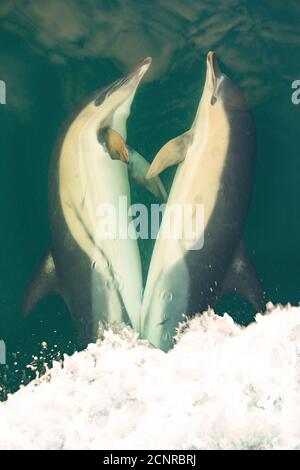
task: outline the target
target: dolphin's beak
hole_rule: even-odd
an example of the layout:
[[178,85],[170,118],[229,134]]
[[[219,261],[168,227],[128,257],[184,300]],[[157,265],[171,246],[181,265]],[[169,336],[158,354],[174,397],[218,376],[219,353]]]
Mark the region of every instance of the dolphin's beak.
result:
[[207,55],[207,67],[210,77],[214,92],[216,90],[218,82],[222,74],[217,58],[216,53],[213,51],[209,51]]
[[135,69],[127,76],[120,80],[116,85],[117,88],[126,87],[129,85],[138,86],[139,83],[149,68],[151,64],[152,60],[150,56],[139,63]]
[[149,68],[151,64],[152,60],[150,56],[139,63],[137,67],[128,75],[117,82],[113,88],[113,89],[117,89],[130,90],[130,93],[135,92],[135,91],[143,77]]
[[[135,92],[140,82],[150,66],[152,61],[150,56],[139,63],[137,67],[128,75],[120,79],[115,82],[105,91],[107,96],[118,94],[119,98],[116,102],[115,106],[117,106],[132,95],[132,99]],[[99,96],[95,98],[94,103],[97,108],[103,101],[103,90],[101,90]]]
[[128,78],[130,78],[130,76],[135,76],[137,75],[141,77],[139,78],[142,78],[149,68],[152,62],[152,58],[151,57],[147,57],[142,61],[140,62],[134,71],[130,74]]
[[151,57],[148,57],[142,61],[128,76],[123,79],[124,80],[121,84],[120,88],[126,89],[128,88],[130,95],[132,92],[134,96],[136,90],[145,74],[149,68],[151,64],[152,60]]

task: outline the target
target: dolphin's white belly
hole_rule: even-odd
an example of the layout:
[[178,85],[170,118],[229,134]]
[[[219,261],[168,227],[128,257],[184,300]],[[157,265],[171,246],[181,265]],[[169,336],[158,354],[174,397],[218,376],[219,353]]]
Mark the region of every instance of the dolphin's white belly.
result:
[[[179,240],[174,237],[164,238],[166,224],[170,224],[165,213],[153,253],[150,265],[144,297],[141,318],[142,330],[145,325],[145,334],[156,344],[161,334],[159,326],[163,315],[161,311],[171,309],[173,304],[184,315],[184,306],[187,306],[189,293],[189,279],[188,268],[185,264],[185,255],[188,249],[194,244],[189,237],[192,229],[195,243],[203,238],[205,250],[205,229],[209,221],[216,203],[221,184],[221,179],[228,149],[230,132],[229,125],[225,112],[221,110],[216,120],[210,123],[208,119],[199,119],[195,125],[193,141],[187,151],[186,157],[177,170],[168,201],[168,206],[189,207],[187,214],[193,214],[192,219],[189,226],[182,224],[181,230],[182,236]],[[162,302],[157,302],[157,298],[166,298],[175,300],[167,305]],[[195,214],[203,216],[202,224],[196,223]],[[199,203],[203,211],[197,212],[196,208]],[[179,221],[186,222],[183,216]],[[176,273],[172,270],[176,264]],[[195,227],[199,227],[198,231],[194,231]],[[150,325],[150,332],[147,325]]]
[[[162,269],[167,270],[180,261],[191,244],[190,237],[190,228],[201,227],[196,236],[195,242],[203,236],[205,241],[204,233],[216,203],[229,143],[229,124],[224,111],[215,122],[211,123],[206,120],[200,119],[195,129],[193,141],[187,152],[186,158],[178,167],[168,201],[170,207],[178,205],[182,208],[192,206],[191,211],[185,214],[193,213],[193,219],[189,227],[182,226],[182,238],[178,240],[174,238],[166,239],[159,237],[156,242],[152,258],[147,281],[147,290],[151,291],[154,283]],[[196,207],[199,203],[203,209],[203,224],[197,224],[194,219]],[[164,233],[165,226],[168,222],[164,216],[160,230],[160,234]]]
[[[110,312],[109,317],[114,318],[121,316],[116,310],[121,308],[119,298],[121,297],[134,327],[138,329],[140,315],[142,283],[141,265],[137,241],[125,235],[123,240],[119,231],[122,221],[125,231],[131,221],[127,214],[130,203],[130,189],[128,181],[127,166],[123,162],[111,159],[101,145],[86,145],[86,142],[79,140],[76,147],[75,143],[62,149],[62,155],[60,163],[60,195],[64,216],[70,232],[80,247],[87,255],[91,262],[91,268],[101,273],[108,291],[110,300],[109,305]],[[120,196],[122,199],[123,211],[119,211]]]

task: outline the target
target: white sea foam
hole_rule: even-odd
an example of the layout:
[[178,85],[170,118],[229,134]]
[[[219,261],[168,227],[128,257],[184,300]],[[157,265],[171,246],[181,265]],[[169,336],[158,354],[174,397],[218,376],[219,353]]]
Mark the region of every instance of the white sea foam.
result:
[[126,328],[118,333],[107,331],[103,340],[97,344],[92,344],[84,351],[65,358],[64,367],[56,363],[46,376],[22,389],[0,405],[0,449],[296,449],[300,447],[300,307],[270,307],[266,316],[257,315],[256,322],[245,328],[236,325],[229,316],[220,317],[210,312],[191,320],[172,351],[166,354],[142,342],[132,330]]

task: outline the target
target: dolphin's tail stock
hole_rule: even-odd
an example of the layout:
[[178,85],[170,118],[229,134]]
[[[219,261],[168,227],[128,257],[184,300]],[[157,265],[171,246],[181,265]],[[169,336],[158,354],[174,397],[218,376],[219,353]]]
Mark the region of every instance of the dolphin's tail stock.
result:
[[255,268],[250,258],[243,240],[241,240],[237,248],[230,266],[227,272],[223,285],[221,296],[227,293],[235,293],[243,297],[252,305],[256,312],[261,312],[265,310],[265,295],[263,290]]
[[23,315],[28,316],[31,312],[35,305],[43,298],[48,295],[53,294],[60,294],[59,284],[57,278],[56,271],[53,258],[51,252],[49,250],[37,269],[27,290],[23,304]]

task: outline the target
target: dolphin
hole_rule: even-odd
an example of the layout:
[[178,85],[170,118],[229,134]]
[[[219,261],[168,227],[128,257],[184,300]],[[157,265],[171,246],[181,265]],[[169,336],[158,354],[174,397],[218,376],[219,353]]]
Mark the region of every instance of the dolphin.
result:
[[[164,187],[157,177],[154,184],[145,177],[150,165],[140,154],[126,145],[126,123],[138,85],[151,64],[151,58],[147,58],[128,76],[117,81],[103,90],[99,90],[79,105],[75,111],[69,116],[55,145],[50,165],[49,176],[49,208],[51,231],[51,242],[49,251],[39,267],[27,294],[24,305],[24,311],[27,315],[39,300],[47,294],[56,293],[63,297],[71,313],[83,344],[93,341],[97,338],[99,325],[106,326],[113,323],[126,323],[139,331],[142,288],[142,278],[141,263],[137,240],[134,236],[134,225],[131,229],[131,236],[126,232],[119,232],[120,224],[126,230],[133,222],[129,214],[130,202],[130,190],[129,179],[130,175],[140,184],[142,184],[159,197],[166,198]],[[123,212],[118,212],[120,197],[123,202]]]
[[[170,141],[160,150],[150,166],[147,177],[154,178],[170,165],[179,163],[153,252],[146,284],[141,315],[141,332],[153,345],[165,351],[170,349],[174,343],[174,336],[183,314],[188,316],[205,311],[209,307],[213,307],[224,293],[233,291],[247,298],[257,310],[263,307],[264,296],[254,268],[251,262],[242,239],[244,225],[249,207],[254,180],[256,147],[255,126],[247,104],[240,90],[221,70],[215,52],[209,52],[207,56],[207,65],[205,85],[195,118],[191,129],[182,135]],[[190,208],[190,218],[175,219],[177,231],[174,237],[167,229],[172,207]],[[202,216],[200,223],[195,223],[196,215]]]

